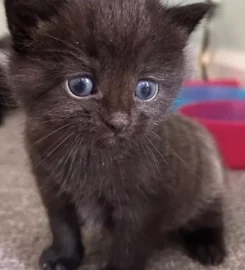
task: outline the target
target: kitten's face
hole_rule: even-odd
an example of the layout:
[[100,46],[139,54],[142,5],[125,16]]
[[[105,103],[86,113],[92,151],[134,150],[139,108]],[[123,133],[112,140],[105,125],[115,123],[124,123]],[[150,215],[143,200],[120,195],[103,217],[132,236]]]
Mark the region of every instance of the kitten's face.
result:
[[[64,126],[77,136],[83,137],[85,141],[105,146],[132,141],[142,136],[147,136],[151,134],[154,126],[162,120],[182,82],[185,69],[185,59],[184,50],[189,33],[195,25],[181,26],[175,20],[175,12],[164,9],[157,0],[116,0],[112,1],[104,0],[91,0],[87,1],[75,0],[69,2],[52,0],[48,3],[36,0],[37,4],[16,8],[16,18],[22,19],[18,30],[15,24],[11,24],[12,15],[8,17],[15,44],[16,53],[12,59],[11,71],[14,88],[24,105],[31,121],[38,122],[38,130],[56,130]],[[194,24],[203,16],[203,12]]]

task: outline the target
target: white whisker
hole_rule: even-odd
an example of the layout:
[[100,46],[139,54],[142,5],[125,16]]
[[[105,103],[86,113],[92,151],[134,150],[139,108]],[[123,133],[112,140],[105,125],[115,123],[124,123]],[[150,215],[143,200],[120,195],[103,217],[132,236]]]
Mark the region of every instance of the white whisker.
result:
[[65,125],[59,128],[54,131],[53,131],[47,135],[37,141],[33,143],[33,146],[40,143],[41,142],[53,135],[59,131],[60,131],[65,128],[69,126],[69,124],[68,124],[66,125]]

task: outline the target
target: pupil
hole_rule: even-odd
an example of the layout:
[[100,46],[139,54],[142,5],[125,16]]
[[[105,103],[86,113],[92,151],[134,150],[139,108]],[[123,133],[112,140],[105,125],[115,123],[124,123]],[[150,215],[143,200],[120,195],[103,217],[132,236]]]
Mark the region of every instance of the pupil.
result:
[[81,93],[84,92],[84,91],[86,87],[86,85],[84,81],[82,80],[81,80],[77,81],[77,82],[74,86],[74,87],[76,91],[77,92]]
[[144,83],[141,90],[143,97],[148,97],[150,95],[151,89],[148,83]]

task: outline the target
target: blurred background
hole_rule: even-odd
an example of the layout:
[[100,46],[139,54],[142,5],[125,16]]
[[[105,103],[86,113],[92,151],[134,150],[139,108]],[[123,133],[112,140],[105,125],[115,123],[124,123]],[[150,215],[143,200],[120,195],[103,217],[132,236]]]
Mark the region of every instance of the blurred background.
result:
[[[208,74],[209,78],[237,78],[241,84],[245,85],[245,31],[243,31],[245,23],[245,18],[244,14],[245,8],[245,0],[214,0],[212,1],[208,1],[217,4],[217,8],[213,17],[208,20],[208,24],[204,23],[192,37],[192,43],[195,49],[196,55],[196,61],[197,71],[194,76],[199,77],[201,76],[200,65],[203,64],[207,65]],[[203,36],[205,33],[205,29],[209,36],[207,52],[203,55],[198,54],[202,47],[205,37]],[[183,4],[201,2],[196,0],[168,0],[169,4],[174,4],[179,3]]]

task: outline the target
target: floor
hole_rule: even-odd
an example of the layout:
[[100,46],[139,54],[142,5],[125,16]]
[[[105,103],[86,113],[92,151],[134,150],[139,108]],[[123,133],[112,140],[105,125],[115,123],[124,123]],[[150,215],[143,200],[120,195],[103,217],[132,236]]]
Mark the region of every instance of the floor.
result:
[[[0,128],[0,210],[0,270],[33,270],[38,269],[37,263],[40,252],[50,241],[50,236],[47,224],[47,220],[34,184],[33,178],[29,170],[28,162],[23,145],[22,134],[24,119],[20,112],[8,118],[4,126]],[[226,213],[227,235],[227,239],[229,250],[229,256],[225,264],[220,267],[211,268],[211,269],[234,270],[245,270],[245,173],[241,172],[232,172],[229,176],[229,191],[227,197],[227,209]],[[179,251],[166,248],[166,250],[159,253],[155,254],[149,264],[149,270],[163,270],[167,269],[184,270],[204,270],[205,268],[193,262],[185,256]],[[92,270],[99,267],[96,259],[92,256],[88,257],[82,269]]]

